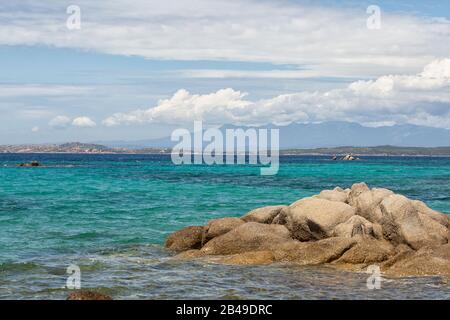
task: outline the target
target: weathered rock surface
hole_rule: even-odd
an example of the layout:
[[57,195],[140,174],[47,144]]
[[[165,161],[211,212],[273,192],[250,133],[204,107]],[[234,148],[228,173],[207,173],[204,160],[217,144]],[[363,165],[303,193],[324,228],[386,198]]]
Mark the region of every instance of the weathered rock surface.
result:
[[336,237],[316,241],[304,242],[290,242],[284,244],[274,252],[277,261],[292,262],[302,265],[314,265],[330,263],[336,260],[349,249],[356,244],[356,240],[352,239]]
[[436,248],[429,247],[421,249],[417,252],[411,251],[405,253],[399,257],[397,259],[386,271],[387,274],[402,276],[431,275],[450,275],[450,243]]
[[348,192],[338,187],[333,190],[323,190],[317,197],[317,198],[340,202],[347,203],[348,201]]
[[306,241],[324,239],[332,236],[334,227],[346,221],[355,214],[355,209],[347,204],[340,202],[332,201],[324,199],[311,197],[300,200],[292,204],[286,214],[286,226],[290,231],[293,238],[302,241]]
[[201,248],[204,240],[204,226],[190,226],[175,232],[168,237],[165,244],[166,248],[175,251],[184,251],[192,249],[197,249]]
[[370,264],[379,263],[387,260],[393,255],[395,251],[394,247],[389,242],[385,241],[378,241],[374,239],[355,239],[356,241],[355,245],[353,246],[343,254],[342,254],[340,258],[335,261],[338,265],[340,263],[351,264]]
[[210,220],[205,228],[205,233],[206,241],[210,241],[209,240],[224,234],[234,229],[240,225],[245,223],[244,221],[238,218],[222,218],[218,219]]
[[279,215],[282,211],[288,210],[288,206],[282,205],[278,205],[280,206],[271,206],[254,209],[242,217],[242,219],[246,222],[255,222],[268,224],[272,223],[275,217]]
[[347,189],[324,190],[319,195],[298,200],[289,206],[282,205],[259,208],[251,211],[241,218],[227,218],[211,220],[206,227],[189,227],[176,232],[169,236],[166,245],[169,249],[180,252],[177,257],[183,259],[204,259],[218,263],[235,264],[263,264],[279,262],[303,265],[328,265],[342,269],[360,271],[372,264],[378,264],[385,274],[395,276],[424,275],[450,275],[450,217],[427,207],[425,203],[398,195],[389,190],[377,188],[371,189],[364,183],[358,183]]
[[435,220],[423,213],[419,212],[414,204],[414,202],[403,196],[399,195],[391,195],[383,200],[380,206],[382,214],[381,224],[385,238],[396,244],[404,243],[417,250],[424,246],[438,246],[448,243],[448,239],[450,238],[449,229]]
[[367,220],[362,216],[354,215],[344,222],[336,226],[333,231],[333,236],[338,237],[345,237],[349,238],[360,235],[360,236],[371,237],[378,239],[382,239],[382,227],[378,224],[374,224]]
[[371,221],[376,222],[380,222],[382,218],[382,213],[379,205],[385,198],[393,194],[391,190],[374,188],[375,189],[364,191],[360,193],[358,191],[351,194],[349,202],[356,210],[356,214],[357,214]]
[[201,250],[203,252],[210,255],[225,255],[241,253],[251,251],[257,251],[274,249],[276,246],[292,240],[289,231],[283,225],[272,225],[253,222],[248,222],[240,226],[221,236],[215,238],[205,244]]

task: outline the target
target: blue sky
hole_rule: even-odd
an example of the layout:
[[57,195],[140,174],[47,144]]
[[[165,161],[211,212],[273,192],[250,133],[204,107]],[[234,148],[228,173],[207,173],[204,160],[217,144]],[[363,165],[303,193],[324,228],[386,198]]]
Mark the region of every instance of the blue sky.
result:
[[[135,140],[166,136],[175,128],[189,126],[193,120],[202,120],[212,124],[231,123],[245,125],[339,120],[360,122],[365,125],[379,125],[407,123],[450,128],[449,58],[450,54],[450,3],[441,1],[219,1],[195,0],[181,4],[174,1],[136,1],[132,7],[122,0],[100,1],[93,4],[89,1],[42,1],[38,4],[27,0],[0,4],[0,144],[78,141]],[[66,10],[69,4],[77,4],[81,10],[81,30],[68,30],[65,23],[69,15]],[[374,3],[381,8],[381,29],[368,30],[366,8]]]

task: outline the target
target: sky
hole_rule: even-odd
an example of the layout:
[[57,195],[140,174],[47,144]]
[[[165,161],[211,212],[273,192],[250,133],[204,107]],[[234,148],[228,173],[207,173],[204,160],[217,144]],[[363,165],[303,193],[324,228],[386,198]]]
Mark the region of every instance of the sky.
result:
[[43,143],[136,140],[164,137],[176,128],[190,128],[194,120],[202,120],[208,125],[233,124],[242,126],[337,121],[349,121],[371,126],[411,124],[450,129],[450,1],[385,1],[203,0],[178,1],[118,0],[99,1],[13,0],[0,3],[0,144]]

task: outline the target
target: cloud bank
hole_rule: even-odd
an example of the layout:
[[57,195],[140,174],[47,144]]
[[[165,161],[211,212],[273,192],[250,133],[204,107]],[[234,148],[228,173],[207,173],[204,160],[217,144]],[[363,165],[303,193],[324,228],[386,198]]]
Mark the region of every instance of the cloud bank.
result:
[[393,72],[419,72],[418,68],[431,60],[450,56],[450,22],[445,18],[420,17],[406,14],[393,14],[382,9],[381,30],[370,30],[366,27],[369,16],[364,7],[340,8],[323,5],[287,2],[263,1],[194,0],[190,1],[166,0],[136,0],[131,7],[127,0],[110,0],[107,4],[85,0],[75,1],[81,10],[81,30],[69,30],[66,26],[66,3],[55,1],[40,1],[22,0],[20,5],[12,6],[6,2],[0,5],[0,45],[45,45],[68,48],[78,48],[111,54],[140,56],[151,59],[198,60],[228,60],[300,65],[299,73],[308,76],[333,76],[372,77]]
[[247,94],[230,88],[219,90],[213,93],[201,95],[193,94],[183,89],[179,90],[171,98],[160,100],[157,106],[144,110],[137,110],[127,113],[117,113],[103,120],[104,125],[111,126],[152,122],[174,124],[184,124],[191,123],[195,120],[202,120],[209,124],[220,124],[229,123],[242,125],[285,124],[293,122],[316,122],[336,120],[351,121],[373,126],[389,123],[394,124],[409,123],[450,129],[450,59],[439,59],[426,65],[421,72],[413,75],[388,75],[379,77],[373,80],[362,80],[354,82],[344,88],[321,92],[317,91],[281,95],[268,99],[253,101],[247,99]]

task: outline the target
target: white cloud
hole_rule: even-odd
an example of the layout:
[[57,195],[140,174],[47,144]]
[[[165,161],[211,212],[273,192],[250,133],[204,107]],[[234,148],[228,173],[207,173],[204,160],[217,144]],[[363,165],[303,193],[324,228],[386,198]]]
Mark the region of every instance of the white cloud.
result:
[[78,127],[91,128],[96,126],[96,123],[88,117],[82,116],[84,117],[79,117],[75,118],[72,122],[72,125]]
[[39,132],[40,128],[37,126],[34,127],[30,130],[34,133]]
[[[305,78],[318,77],[322,75],[322,73],[317,71],[309,70],[263,70],[259,71],[255,70],[242,70],[200,69],[198,70],[184,70],[176,72],[182,77],[189,78],[211,78],[215,79],[236,78],[261,78],[284,79],[298,79]],[[335,72],[335,76],[339,76]]]
[[70,125],[71,121],[71,120],[69,117],[60,115],[53,118],[49,123],[50,126],[57,129],[61,129],[66,128]]
[[62,85],[49,85],[27,84],[21,85],[0,85],[0,97],[8,98],[8,97],[47,96],[65,96],[85,94],[91,90],[91,88],[87,87],[70,86]]
[[0,5],[0,45],[49,45],[58,47],[79,48],[120,55],[135,55],[153,59],[258,61],[279,64],[287,63],[301,65],[313,75],[322,76],[377,76],[391,73],[418,72],[420,66],[433,59],[450,56],[450,21],[444,18],[421,17],[389,13],[382,8],[382,29],[370,30],[365,26],[368,15],[362,6],[351,9],[283,2],[283,6],[276,1],[260,1],[196,0],[188,1],[168,0],[164,1],[135,0],[132,7],[126,0],[111,0],[106,3],[83,0],[77,0],[81,13],[81,30],[68,30],[64,21],[67,17],[65,4],[52,1],[37,1],[25,0],[18,6]]
[[109,126],[138,123],[153,122],[176,124],[191,123],[195,120],[202,120],[210,124],[221,124],[228,123],[248,125],[257,125],[270,123],[281,124],[293,122],[310,122],[336,120],[351,121],[362,123],[409,123],[439,127],[450,128],[450,59],[435,60],[424,67],[422,72],[414,75],[394,75],[382,76],[374,80],[353,82],[347,87],[323,92],[317,91],[281,95],[270,99],[251,101],[246,99],[246,94],[229,88],[205,95],[196,95],[182,89],[175,93],[171,98],[160,100],[157,106],[146,110],[138,110],[128,113],[117,113],[104,120],[103,124]]

